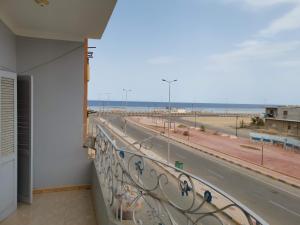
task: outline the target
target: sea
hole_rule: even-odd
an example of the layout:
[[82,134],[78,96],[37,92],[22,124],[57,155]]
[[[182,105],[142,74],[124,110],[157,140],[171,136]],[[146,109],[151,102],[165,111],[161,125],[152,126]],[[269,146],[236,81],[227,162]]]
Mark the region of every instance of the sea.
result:
[[[187,111],[196,111],[218,113],[241,113],[262,114],[265,112],[265,108],[272,105],[252,104],[235,104],[213,103],[198,103],[176,102],[171,102],[171,109],[184,109]],[[127,101],[129,102],[121,101],[109,101],[95,100],[91,100],[87,103],[89,103],[89,108],[95,110],[123,110],[143,112],[149,111],[160,110],[164,110],[168,109],[168,102],[157,102],[135,101]]]

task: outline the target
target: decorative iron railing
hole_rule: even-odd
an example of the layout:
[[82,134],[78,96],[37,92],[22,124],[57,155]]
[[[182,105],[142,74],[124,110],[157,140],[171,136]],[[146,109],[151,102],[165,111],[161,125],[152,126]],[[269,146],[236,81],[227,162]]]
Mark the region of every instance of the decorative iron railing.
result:
[[96,152],[95,164],[100,181],[102,191],[106,201],[107,205],[111,210],[114,216],[123,224],[129,224],[144,225],[148,224],[165,225],[181,225],[216,224],[225,225],[229,224],[268,225],[265,221],[241,203],[223,191],[206,181],[183,170],[177,168],[167,163],[145,155],[138,150],[130,149],[122,149],[117,147],[116,143],[105,131],[102,127],[98,125],[95,144]]

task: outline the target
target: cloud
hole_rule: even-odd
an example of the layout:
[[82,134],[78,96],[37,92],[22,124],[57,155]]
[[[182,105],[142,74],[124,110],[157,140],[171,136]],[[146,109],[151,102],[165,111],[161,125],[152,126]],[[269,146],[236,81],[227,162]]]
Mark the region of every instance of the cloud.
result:
[[300,0],[222,0],[226,3],[241,3],[254,8],[260,8],[269,7],[281,4],[295,4],[300,3]]
[[147,63],[155,65],[171,64],[178,62],[179,60],[180,59],[170,56],[157,56],[159,57],[155,57],[147,60]]
[[272,21],[269,26],[265,28],[258,32],[258,36],[263,37],[270,37],[275,35],[281,32],[294,30],[300,28],[300,0],[222,0],[226,3],[239,3],[243,4],[248,7],[246,8],[262,9],[267,7],[271,7],[279,5],[288,4],[294,6],[294,7],[282,16]]
[[254,65],[266,67],[270,66],[274,66],[274,64],[281,64],[287,66],[291,66],[300,65],[295,63],[299,59],[300,55],[300,41],[282,42],[272,42],[264,41],[250,40],[238,44],[234,50],[224,53],[211,55],[208,60],[208,63],[205,70],[216,71],[221,71],[225,72],[232,71],[244,71],[251,70]]
[[300,29],[300,0],[221,0],[226,3],[240,3],[245,5],[245,6],[257,9],[262,9],[266,7],[270,7],[283,4],[289,4],[293,6],[290,10],[280,17],[273,20],[266,28],[262,29],[252,36],[252,39],[239,43],[234,46],[233,50],[223,53],[216,54],[209,56],[207,65],[205,69],[210,71],[225,72],[246,73],[250,71],[254,71],[258,68],[261,69],[265,69],[269,71],[274,71],[274,67],[285,69],[295,69],[300,72],[300,65],[299,61],[300,57],[300,41],[283,41],[277,42],[270,38],[282,32],[290,31]]
[[275,35],[281,32],[286,31],[294,30],[300,28],[300,3],[299,5],[287,13],[283,16],[279,18],[274,20],[268,27],[264,29],[259,32],[259,35],[262,36],[266,37]]
[[279,66],[293,69],[296,68],[300,68],[300,57],[299,59],[295,59],[282,61],[276,64],[276,66]]

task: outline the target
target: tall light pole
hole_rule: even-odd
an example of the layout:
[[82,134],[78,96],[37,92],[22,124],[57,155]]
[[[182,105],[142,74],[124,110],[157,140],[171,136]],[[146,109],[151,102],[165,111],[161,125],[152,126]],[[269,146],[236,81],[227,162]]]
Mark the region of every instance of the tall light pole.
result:
[[162,79],[162,81],[168,83],[169,87],[169,105],[168,109],[169,113],[167,114],[169,114],[168,123],[168,150],[167,161],[170,165],[170,134],[171,118],[171,84],[177,81],[178,80],[170,80]]
[[196,123],[196,112],[195,103],[193,103],[192,106],[193,106],[193,110],[192,110],[194,114],[194,124],[195,130],[197,126]]
[[[104,95],[106,95],[107,98],[106,101],[107,101],[107,104],[108,104],[108,102],[110,98],[111,93],[108,92],[107,93],[103,93]],[[104,111],[104,102],[103,102],[103,111]],[[108,106],[108,105],[107,105]]]
[[[102,102],[102,111],[104,114],[105,108],[105,102],[106,101],[107,101],[108,104],[109,98],[111,93],[107,92],[105,93],[99,93],[99,97],[100,99],[98,100],[103,99],[101,100]],[[105,100],[105,96],[106,94],[106,99],[107,100]],[[102,97],[100,96],[104,96],[104,97]]]
[[262,152],[261,157],[261,165],[265,164],[264,163],[264,143],[262,139],[262,143],[261,154]]
[[238,116],[236,116],[236,138],[238,135]]
[[102,111],[103,109],[103,104],[102,93],[99,92],[98,95],[98,101],[99,111],[99,115],[101,111],[101,106],[100,101],[102,101]]
[[[128,92],[129,92],[133,91],[131,89],[127,89],[123,88],[123,90],[125,93],[125,110],[127,115],[127,102]],[[124,133],[126,137],[126,133],[127,123],[126,118],[124,118]]]

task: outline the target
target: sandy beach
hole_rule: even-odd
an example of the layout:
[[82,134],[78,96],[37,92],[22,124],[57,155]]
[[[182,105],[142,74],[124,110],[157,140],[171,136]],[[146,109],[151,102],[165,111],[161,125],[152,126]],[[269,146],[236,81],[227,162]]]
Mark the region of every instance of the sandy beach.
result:
[[[249,133],[254,130],[248,128],[242,128],[242,124],[246,127],[251,123],[251,117],[247,116],[241,117],[229,116],[225,117],[221,116],[202,116],[196,118],[196,124],[199,126],[203,126],[208,130],[234,135],[235,135],[236,131],[236,126],[237,124],[238,132],[238,136],[247,137],[249,137]],[[195,123],[195,118],[191,117],[186,117],[181,119],[184,121],[187,121],[191,123]]]
[[[229,117],[231,116],[226,117],[216,116],[210,116],[204,117],[206,116],[196,117],[196,122],[213,126],[217,127],[226,128],[234,128],[235,130],[236,124],[236,117]],[[238,117],[237,122],[238,127],[240,127],[241,123],[244,123],[245,125],[249,125],[251,121],[251,118],[249,117]],[[194,121],[195,121],[195,119],[191,117],[186,117],[185,120]]]

